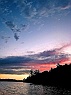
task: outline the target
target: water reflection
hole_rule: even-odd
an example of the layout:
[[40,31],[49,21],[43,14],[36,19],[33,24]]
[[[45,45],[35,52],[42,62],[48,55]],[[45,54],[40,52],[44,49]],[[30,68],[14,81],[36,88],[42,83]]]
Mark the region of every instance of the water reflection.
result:
[[43,86],[43,91],[44,95],[71,95],[71,91],[65,89],[53,87]]
[[71,95],[71,91],[69,90],[63,89],[59,89],[55,87],[51,87],[39,85],[35,85],[28,83],[30,84],[26,83],[24,83],[20,82],[22,83],[18,82],[0,82],[0,95]]

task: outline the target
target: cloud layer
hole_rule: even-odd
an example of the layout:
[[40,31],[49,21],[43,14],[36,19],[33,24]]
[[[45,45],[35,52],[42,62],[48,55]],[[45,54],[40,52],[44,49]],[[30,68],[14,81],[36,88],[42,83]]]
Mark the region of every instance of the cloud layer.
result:
[[47,51],[49,50],[41,52],[37,54],[35,54],[24,56],[12,56],[4,58],[0,58],[0,73],[7,74],[22,74],[29,73],[29,72],[32,68],[33,70],[38,69],[41,71],[48,70],[52,67],[53,69],[56,65],[56,64],[60,63],[61,64],[69,63],[71,61],[70,58],[71,60],[71,55],[69,54],[61,53],[63,49],[70,45],[71,44],[66,44],[68,45],[65,45],[59,48],[56,48],[52,50]]

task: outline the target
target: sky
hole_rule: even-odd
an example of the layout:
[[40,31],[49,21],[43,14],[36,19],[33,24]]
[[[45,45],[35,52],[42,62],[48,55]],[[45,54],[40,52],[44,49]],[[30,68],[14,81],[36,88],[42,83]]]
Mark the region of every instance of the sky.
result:
[[9,78],[22,79],[27,77],[28,76],[31,69],[34,70],[39,69],[40,72],[42,72],[46,70],[50,70],[51,68],[55,68],[58,63],[62,64],[63,65],[67,63],[68,65],[71,61],[71,0],[0,0],[0,78]]

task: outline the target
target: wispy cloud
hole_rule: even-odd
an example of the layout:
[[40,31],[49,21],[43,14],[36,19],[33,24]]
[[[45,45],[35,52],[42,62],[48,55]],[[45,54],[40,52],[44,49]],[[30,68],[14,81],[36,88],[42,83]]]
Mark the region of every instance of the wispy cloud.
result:
[[[71,9],[71,0],[64,0],[66,1],[60,0],[15,0],[12,2],[10,2],[7,0],[7,2],[5,2],[1,0],[1,7],[4,5],[2,4],[6,5],[10,5],[5,7],[7,8],[4,8],[4,7],[0,9],[1,10],[1,14],[3,14],[3,10],[4,12],[4,14],[8,16],[6,17],[5,15],[4,18],[2,17],[3,22],[5,23],[8,28],[10,28],[11,31],[13,31],[15,40],[16,40],[17,42],[20,37],[20,32],[23,31],[28,31],[30,26],[30,24],[26,23],[28,24],[21,23],[23,24],[17,25],[15,22],[15,20],[18,19],[19,15],[21,19],[22,17],[25,18],[26,21],[33,21],[34,24],[37,19],[37,23],[41,22],[41,19],[39,22],[39,19],[44,18],[51,16],[52,16],[56,13],[60,13],[58,15],[65,10]],[[15,19],[13,14],[13,16],[14,20],[11,19],[12,17],[10,14],[10,18],[9,20],[8,17],[9,16],[8,13],[9,15],[12,10],[14,13],[14,8],[12,9],[9,8],[13,6],[11,5],[14,5],[17,13],[18,15]],[[39,25],[39,29],[37,30],[40,30],[43,25],[43,23]],[[35,21],[33,20],[31,19],[35,19]],[[8,10],[7,12],[4,11]],[[67,12],[66,13],[67,15]]]
[[20,34],[22,31],[26,31],[28,29],[28,25],[22,24],[18,27],[18,25],[17,25],[12,21],[5,20],[3,17],[4,22],[9,29],[10,27],[10,29],[13,33],[14,34],[14,38],[15,38],[17,42],[18,38],[19,40]]
[[3,66],[5,67],[1,66],[0,69],[0,74],[18,74],[16,75],[24,74],[28,74],[30,70],[30,66],[26,67],[28,66]]
[[71,42],[63,45],[59,48],[56,50],[60,51],[70,46],[71,46]]
[[20,3],[19,7],[21,11],[22,14],[27,18],[41,17],[48,17],[48,16],[60,11],[65,10],[71,8],[71,1],[69,0],[61,1],[63,0],[53,0],[55,1],[49,0],[37,0],[39,1],[33,0],[29,0],[31,1],[25,0],[20,1],[22,2],[17,1],[17,4]]

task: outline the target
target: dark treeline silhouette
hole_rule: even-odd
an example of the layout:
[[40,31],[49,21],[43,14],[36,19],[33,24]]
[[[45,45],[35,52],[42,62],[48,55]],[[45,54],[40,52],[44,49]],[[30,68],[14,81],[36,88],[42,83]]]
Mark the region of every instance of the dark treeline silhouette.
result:
[[9,82],[23,82],[23,80],[19,80],[11,79],[0,79],[0,81],[6,82],[4,81]]
[[31,75],[28,77],[26,77],[28,78],[23,81],[30,83],[39,84],[51,86],[62,87],[67,88],[71,88],[71,64],[67,65],[68,64],[63,65],[59,65],[59,63],[56,68],[52,69],[51,67],[51,69],[48,73],[48,71],[45,71],[41,73],[38,72],[34,74],[32,70],[31,71]]

